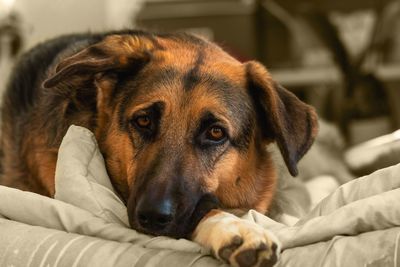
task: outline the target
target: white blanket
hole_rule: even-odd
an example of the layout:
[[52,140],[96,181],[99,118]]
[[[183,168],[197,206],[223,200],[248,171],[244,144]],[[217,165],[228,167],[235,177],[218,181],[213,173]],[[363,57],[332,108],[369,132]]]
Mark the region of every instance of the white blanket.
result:
[[[1,186],[0,191],[0,234],[0,266],[177,266],[218,266],[223,264],[210,256],[207,251],[195,243],[184,239],[176,240],[165,237],[150,237],[129,229],[126,208],[113,190],[93,134],[83,127],[71,126],[60,147],[56,173],[56,199],[52,199],[28,192]],[[295,225],[290,227],[279,223],[255,211],[250,211],[242,218],[254,221],[275,233],[282,243],[283,252],[277,266],[400,266],[400,164],[355,180],[342,186],[322,202],[312,211]]]

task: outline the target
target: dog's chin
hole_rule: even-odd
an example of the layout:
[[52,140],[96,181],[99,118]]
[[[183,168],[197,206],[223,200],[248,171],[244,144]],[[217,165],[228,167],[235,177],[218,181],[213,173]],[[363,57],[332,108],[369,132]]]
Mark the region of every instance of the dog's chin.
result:
[[186,212],[179,215],[176,220],[162,230],[153,231],[150,229],[142,228],[136,220],[130,220],[130,224],[131,228],[139,232],[150,235],[155,236],[168,236],[174,238],[188,238],[201,220],[210,210],[218,208],[219,204],[218,199],[214,195],[210,194],[204,194],[197,203],[195,207]]
[[132,225],[131,223],[131,228],[141,233],[153,236],[166,236],[178,239],[187,237],[188,228],[185,226],[180,225],[178,226],[175,224],[169,226],[165,229],[156,231],[150,230],[152,229],[147,229],[140,226],[135,223],[133,223]]

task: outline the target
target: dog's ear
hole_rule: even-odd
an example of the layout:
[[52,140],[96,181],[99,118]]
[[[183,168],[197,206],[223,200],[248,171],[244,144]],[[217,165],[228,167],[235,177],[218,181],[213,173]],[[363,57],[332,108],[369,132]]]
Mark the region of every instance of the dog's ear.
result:
[[264,138],[271,141],[276,141],[289,171],[292,176],[298,175],[297,164],[310,147],[313,142],[318,130],[317,116],[313,108],[299,100],[296,96],[272,80],[266,69],[259,62],[251,61],[246,64],[247,77],[249,94],[252,97],[262,132]]
[[116,70],[116,71],[125,69],[133,64],[142,64],[150,59],[150,52],[153,46],[151,41],[139,36],[121,35],[110,35],[103,40],[75,54],[60,61],[56,67],[54,72],[48,79],[44,81],[43,85],[46,89],[57,85],[61,82],[68,81],[75,76],[81,74],[94,74],[111,70]]

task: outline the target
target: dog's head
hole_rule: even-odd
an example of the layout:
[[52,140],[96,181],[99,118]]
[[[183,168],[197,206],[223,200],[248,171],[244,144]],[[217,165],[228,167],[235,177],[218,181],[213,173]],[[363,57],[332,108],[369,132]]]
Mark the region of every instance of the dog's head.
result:
[[182,34],[168,35],[124,34],[110,36],[59,63],[54,74],[44,83],[45,87],[66,86],[72,87],[83,80],[92,82],[97,92],[97,107],[95,133],[105,160],[109,174],[115,187],[127,204],[131,226],[143,232],[159,235],[184,236],[191,230],[202,199],[215,196],[223,208],[254,208],[265,213],[272,197],[276,178],[271,160],[264,146],[276,141],[292,176],[297,174],[296,164],[312,144],[317,128],[316,116],[313,109],[273,81],[265,68],[259,63],[252,61],[243,64],[234,59],[217,46],[202,39]]

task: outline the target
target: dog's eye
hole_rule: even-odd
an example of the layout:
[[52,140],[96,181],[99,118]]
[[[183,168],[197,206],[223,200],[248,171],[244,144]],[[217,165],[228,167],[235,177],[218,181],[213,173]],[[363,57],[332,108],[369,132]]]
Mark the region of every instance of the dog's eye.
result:
[[208,130],[206,134],[207,139],[212,140],[210,141],[218,142],[223,140],[226,138],[226,134],[224,129],[218,126],[214,126],[209,129]]
[[137,126],[141,128],[150,128],[151,124],[151,119],[150,117],[146,115],[141,115],[143,116],[136,117],[134,121]]

